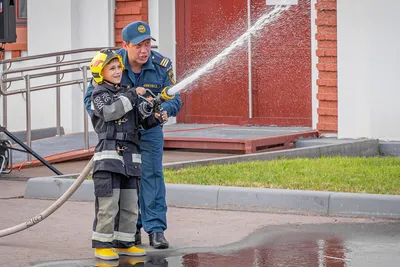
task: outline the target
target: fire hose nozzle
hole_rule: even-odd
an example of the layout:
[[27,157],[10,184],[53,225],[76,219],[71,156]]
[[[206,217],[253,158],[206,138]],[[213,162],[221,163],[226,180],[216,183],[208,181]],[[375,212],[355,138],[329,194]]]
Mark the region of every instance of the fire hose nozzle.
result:
[[172,95],[168,94],[168,90],[172,87],[166,87],[162,90],[161,95],[162,100],[164,100],[165,101],[174,99],[175,95]]

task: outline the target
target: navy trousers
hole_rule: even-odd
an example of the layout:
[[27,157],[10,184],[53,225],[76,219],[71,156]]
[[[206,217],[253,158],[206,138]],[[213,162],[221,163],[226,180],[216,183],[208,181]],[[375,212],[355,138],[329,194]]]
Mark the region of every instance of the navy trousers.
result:
[[143,142],[143,146],[141,146],[142,170],[142,176],[140,182],[139,200],[140,212],[137,224],[137,232],[143,227],[146,233],[163,232],[167,229],[167,220],[166,218],[167,208],[165,196],[166,194],[164,178],[162,168],[162,163],[164,140],[163,132],[161,127],[157,126],[148,130],[141,130],[141,141]]

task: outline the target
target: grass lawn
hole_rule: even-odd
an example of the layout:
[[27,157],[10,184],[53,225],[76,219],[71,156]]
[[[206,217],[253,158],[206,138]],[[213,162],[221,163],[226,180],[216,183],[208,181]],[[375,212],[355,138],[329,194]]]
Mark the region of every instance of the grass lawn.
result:
[[270,161],[264,161],[237,163],[230,165],[218,165],[188,168],[177,170],[164,170],[165,179],[167,183],[180,184],[189,184],[212,185],[247,187],[293,189],[344,192],[381,194],[400,194],[400,158],[392,157],[353,158],[339,157],[325,157],[314,159],[282,159]]

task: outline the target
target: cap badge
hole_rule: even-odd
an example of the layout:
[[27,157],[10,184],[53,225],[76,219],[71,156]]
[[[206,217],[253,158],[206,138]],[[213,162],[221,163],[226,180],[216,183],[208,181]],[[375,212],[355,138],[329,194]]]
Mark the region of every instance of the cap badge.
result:
[[138,32],[141,33],[145,33],[146,31],[146,29],[144,25],[139,25],[138,28]]

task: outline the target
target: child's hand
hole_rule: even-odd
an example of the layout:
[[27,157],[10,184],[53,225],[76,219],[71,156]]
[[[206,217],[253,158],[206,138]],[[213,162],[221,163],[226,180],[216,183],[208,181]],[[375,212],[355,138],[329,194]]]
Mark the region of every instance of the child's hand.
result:
[[138,87],[136,88],[136,92],[138,95],[142,95],[143,96],[147,92],[145,88],[142,87]]

